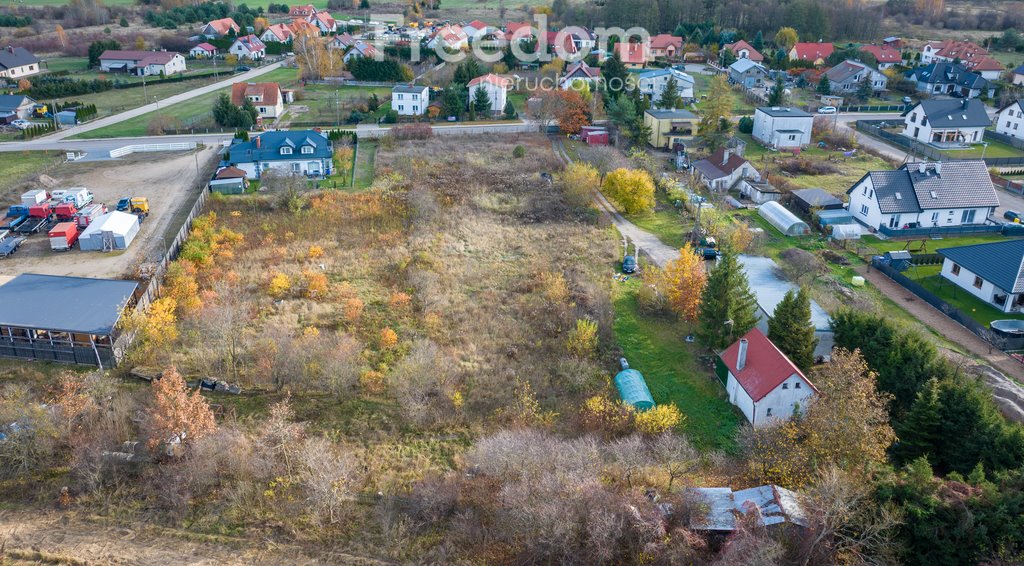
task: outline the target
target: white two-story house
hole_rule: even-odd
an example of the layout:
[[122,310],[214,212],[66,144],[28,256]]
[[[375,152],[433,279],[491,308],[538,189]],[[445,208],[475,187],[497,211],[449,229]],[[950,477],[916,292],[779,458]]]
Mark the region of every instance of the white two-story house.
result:
[[427,107],[429,104],[429,94],[427,86],[407,85],[398,85],[393,88],[391,99],[391,108],[397,112],[399,116],[418,116],[426,113]]
[[1007,105],[998,111],[995,118],[996,132],[1002,134],[1024,140],[1024,104],[1020,99]]
[[670,79],[674,78],[676,82],[676,90],[679,97],[687,103],[694,99],[694,90],[695,80],[689,74],[674,68],[664,68],[644,71],[636,75],[636,84],[641,93],[656,106],[661,108],[660,100]]
[[941,275],[969,293],[1004,312],[1019,312],[1024,310],[1024,239],[1016,239],[1004,241],[940,249],[936,250],[944,259]]
[[880,231],[888,235],[899,235],[901,230],[923,228],[940,233],[945,228],[983,224],[999,205],[999,198],[991,181],[985,161],[979,160],[964,160],[933,163],[909,163],[896,170],[869,172],[848,190],[850,212],[856,220],[872,230]]
[[329,176],[332,171],[332,144],[323,134],[312,130],[293,130],[266,132],[255,136],[249,141],[238,141],[229,147],[221,163],[222,167],[234,167],[245,172],[247,179],[259,179],[263,173],[273,170],[314,178]]
[[808,146],[811,140],[813,121],[813,115],[798,109],[789,107],[758,107],[755,111],[752,137],[764,145],[778,149],[799,148]]
[[903,113],[904,125],[903,135],[923,143],[934,145],[940,147],[957,147],[981,142],[984,137],[984,130],[992,123],[980,99],[924,99]]
[[478,89],[486,92],[491,105],[491,114],[502,113],[507,102],[507,93],[512,89],[513,83],[511,78],[490,73],[470,80],[467,85],[468,91],[468,104],[473,106]]

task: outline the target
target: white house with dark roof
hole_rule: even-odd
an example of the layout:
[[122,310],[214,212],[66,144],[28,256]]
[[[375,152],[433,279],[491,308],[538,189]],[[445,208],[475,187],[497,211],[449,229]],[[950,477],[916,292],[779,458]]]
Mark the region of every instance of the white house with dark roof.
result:
[[1024,140],[1024,102],[1017,100],[1005,106],[997,112],[995,120],[995,129],[997,133],[1002,134]]
[[741,58],[731,64],[728,68],[728,78],[731,83],[741,85],[746,88],[760,87],[767,76],[767,71],[764,66],[757,63],[750,59]]
[[917,92],[932,94],[959,94],[966,98],[973,98],[985,95],[992,97],[995,91],[995,85],[990,81],[979,74],[971,71],[962,64],[947,62],[936,62],[929,65],[915,68],[905,74],[906,78],[915,82]]
[[877,70],[859,61],[851,60],[846,60],[828,70],[823,74],[829,78],[829,84],[832,94],[857,93],[862,82],[867,81],[871,84],[872,92],[880,92],[886,90],[888,78]]
[[796,148],[805,147],[810,144],[811,140],[813,121],[813,115],[796,108],[788,107],[759,107],[755,110],[752,137],[766,146],[778,149]]
[[181,54],[167,51],[108,50],[107,50],[99,56],[100,70],[106,72],[123,72],[139,76],[150,75],[163,75],[168,76],[186,71],[186,60]]
[[936,250],[944,259],[941,275],[969,293],[1004,312],[1019,312],[1024,310],[1024,238],[1004,241],[941,249]]
[[36,74],[40,72],[39,60],[33,54],[23,47],[16,47],[8,46],[0,50],[0,78],[20,79],[20,78]]
[[251,34],[236,39],[229,48],[229,53],[234,55],[241,59],[259,60],[264,58],[266,53],[266,45],[256,36]]
[[599,67],[590,67],[583,61],[579,61],[570,65],[562,76],[559,85],[562,90],[567,90],[573,87],[574,81],[582,81],[590,84],[593,91],[594,83],[601,77],[601,71]]
[[1013,85],[1024,85],[1024,63],[1012,71],[1011,76],[1011,81]]
[[247,179],[259,179],[262,174],[272,169],[313,178],[330,175],[332,170],[332,143],[322,134],[313,130],[268,131],[255,136],[249,141],[236,141],[225,154],[221,165],[225,167],[234,167],[245,172]]
[[1000,204],[984,160],[965,160],[931,163],[908,163],[896,170],[869,172],[849,189],[849,211],[858,221],[872,230],[879,230],[889,234],[895,234],[904,229],[921,228],[938,229],[971,225],[982,225]]
[[705,159],[697,161],[693,164],[694,172],[698,180],[711,190],[722,191],[730,189],[742,180],[751,180],[760,181],[761,175],[752,164],[743,157],[741,153],[732,148],[720,148]]
[[400,116],[418,116],[426,113],[429,102],[429,90],[427,86],[421,85],[399,85],[392,88],[391,108],[397,112]]
[[956,147],[983,141],[984,131],[991,123],[984,104],[978,99],[964,99],[932,99],[922,100],[904,112],[904,125],[903,135],[921,142],[942,147]]
[[676,82],[676,90],[680,98],[687,102],[693,100],[695,80],[689,74],[674,68],[663,68],[643,71],[635,75],[637,87],[641,93],[660,108],[659,102],[669,79],[674,78]]

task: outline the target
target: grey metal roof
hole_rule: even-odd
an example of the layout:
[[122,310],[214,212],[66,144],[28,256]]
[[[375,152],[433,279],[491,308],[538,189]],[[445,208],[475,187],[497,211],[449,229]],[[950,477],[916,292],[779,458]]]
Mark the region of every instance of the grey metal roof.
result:
[[393,88],[393,92],[400,93],[422,94],[424,89],[428,87],[423,86],[407,85],[398,85]]
[[912,212],[919,212],[920,208],[917,201],[915,192],[909,176],[905,170],[894,170],[892,171],[872,171],[867,174],[871,181],[875,197],[879,203],[880,211],[885,214]]
[[809,205],[813,207],[842,206],[842,201],[820,188],[810,188],[791,191],[793,195]]
[[0,111],[15,111],[22,105],[26,103],[35,103],[32,99],[23,95],[0,95]]
[[40,62],[39,60],[26,49],[22,47],[7,47],[0,50],[0,68],[5,69],[9,69]]
[[34,329],[100,335],[110,334],[120,318],[124,307],[138,286],[136,281],[99,279],[32,274],[23,274],[0,286],[0,325]]
[[[919,172],[920,163],[911,163],[893,171],[873,171],[866,174],[870,178],[882,213],[886,214],[923,211],[933,209],[977,208],[999,206],[999,200],[983,160],[964,160],[926,164],[924,173]],[[856,185],[846,192],[852,192]]]
[[684,110],[675,110],[671,109],[655,110],[651,109],[644,112],[657,119],[695,119],[696,115],[691,112]]
[[761,525],[767,526],[789,522],[803,526],[807,525],[806,515],[803,510],[797,493],[772,484],[768,484],[734,492],[729,487],[717,488],[691,488],[687,490],[690,497],[701,509],[691,520],[690,527],[697,530],[732,531],[737,528],[737,519],[757,509],[756,517]]
[[1005,291],[1015,293],[1024,292],[1024,275],[1021,268],[1024,261],[1024,238],[1006,241],[938,249],[938,253],[995,285]]
[[937,62],[923,67],[919,67],[907,72],[905,76],[926,84],[951,84],[972,89],[986,89],[990,83],[979,74],[969,71],[964,65],[945,62]]
[[824,74],[829,77],[830,81],[840,83],[844,82],[857,73],[864,71],[874,71],[871,67],[857,61],[846,60],[828,70]]
[[928,124],[934,128],[981,127],[987,127],[992,124],[984,105],[979,99],[926,99],[918,103],[928,119]]
[[757,110],[758,111],[773,117],[806,117],[813,118],[813,115],[793,107],[758,107]]
[[764,73],[768,73],[763,66],[747,58],[740,58],[728,67],[729,70],[739,73],[743,73],[756,68]]

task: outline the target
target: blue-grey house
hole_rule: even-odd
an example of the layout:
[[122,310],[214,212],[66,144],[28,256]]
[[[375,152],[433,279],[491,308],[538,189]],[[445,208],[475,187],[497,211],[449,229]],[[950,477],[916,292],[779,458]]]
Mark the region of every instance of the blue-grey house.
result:
[[311,178],[321,178],[332,174],[332,144],[324,135],[312,130],[266,132],[253,136],[251,140],[246,142],[237,141],[231,145],[222,163],[223,166],[233,166],[245,172],[248,179],[259,179],[262,173],[272,169],[276,169],[304,175]]

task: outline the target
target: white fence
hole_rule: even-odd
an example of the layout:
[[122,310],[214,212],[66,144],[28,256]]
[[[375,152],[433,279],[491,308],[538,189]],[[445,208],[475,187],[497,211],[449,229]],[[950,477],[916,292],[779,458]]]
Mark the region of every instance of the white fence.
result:
[[116,158],[134,153],[193,150],[198,146],[195,142],[180,143],[150,144],[139,144],[126,146],[109,151],[110,158]]

